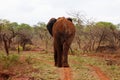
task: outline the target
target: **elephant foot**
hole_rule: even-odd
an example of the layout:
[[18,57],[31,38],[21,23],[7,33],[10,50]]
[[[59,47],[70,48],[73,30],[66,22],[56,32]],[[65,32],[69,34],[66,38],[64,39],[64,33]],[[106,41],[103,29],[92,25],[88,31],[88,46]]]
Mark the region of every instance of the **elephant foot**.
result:
[[55,63],[55,66],[58,67],[62,67],[62,65],[60,64]]
[[55,66],[60,68],[63,67],[69,67],[69,64],[55,64]]
[[63,64],[62,67],[69,67],[69,64]]
[[53,64],[57,67],[57,63]]
[[62,64],[58,64],[57,67],[60,67],[58,68],[62,67]]
[[64,64],[60,63],[56,63],[55,61],[55,66],[60,68],[61,67],[69,67],[69,64],[67,63],[62,63]]

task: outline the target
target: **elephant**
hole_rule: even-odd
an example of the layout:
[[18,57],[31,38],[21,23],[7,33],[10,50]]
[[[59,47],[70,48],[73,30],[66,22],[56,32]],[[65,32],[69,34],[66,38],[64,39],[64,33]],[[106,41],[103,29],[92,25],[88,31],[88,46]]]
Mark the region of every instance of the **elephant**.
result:
[[50,19],[47,25],[47,29],[52,37],[53,37],[54,51],[54,56],[55,66],[58,67],[69,67],[68,60],[68,52],[71,44],[74,38],[75,34],[75,27],[73,23],[71,18],[59,17],[58,19],[52,18]]

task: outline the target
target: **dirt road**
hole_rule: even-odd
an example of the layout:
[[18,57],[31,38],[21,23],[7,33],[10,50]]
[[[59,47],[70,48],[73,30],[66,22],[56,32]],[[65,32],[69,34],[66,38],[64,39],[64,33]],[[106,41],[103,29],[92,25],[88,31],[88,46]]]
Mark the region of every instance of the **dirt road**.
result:
[[[88,67],[87,68],[94,74],[89,74],[92,75],[93,77],[97,77],[97,80],[112,80],[97,66],[96,66],[89,64],[85,64],[83,65]],[[74,76],[74,73],[71,67],[67,68],[57,68],[56,73],[59,74],[58,80],[75,80],[73,76]],[[46,64],[48,64],[53,66],[55,64],[51,61],[50,61],[40,58],[35,59],[37,58],[33,58],[38,61],[39,60]],[[23,78],[19,77],[21,78],[17,78],[14,80],[33,80],[35,79]],[[80,64],[80,62],[72,60],[69,62],[72,63],[74,65]],[[0,74],[2,74],[1,72]]]
[[[110,80],[110,78],[99,67],[93,65],[90,65],[90,64],[86,64],[86,66],[89,66],[89,69],[91,69],[94,73],[93,76],[95,76],[98,77],[98,80]],[[72,69],[69,67],[69,68],[58,68],[58,73],[60,77],[59,80],[74,80],[73,77],[74,74],[73,74]],[[51,65],[53,65],[53,62],[50,62],[45,60],[42,60],[44,62]],[[79,62],[76,62],[76,61],[72,61],[72,64],[81,64]],[[96,74],[94,75],[94,74]],[[41,59],[40,59],[41,60]]]
[[[110,80],[110,79],[99,67],[91,65],[87,65],[96,73],[94,74],[98,74],[97,75],[99,79],[100,80]],[[96,75],[94,75],[94,76],[95,76]]]
[[73,76],[71,68],[58,68],[59,70],[60,80],[73,80]]

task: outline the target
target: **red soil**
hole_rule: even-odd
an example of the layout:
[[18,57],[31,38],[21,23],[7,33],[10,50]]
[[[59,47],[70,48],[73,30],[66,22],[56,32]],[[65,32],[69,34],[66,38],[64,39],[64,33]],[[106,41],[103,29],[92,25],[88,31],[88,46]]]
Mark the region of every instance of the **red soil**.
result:
[[59,69],[60,79],[61,80],[73,80],[72,77],[72,73],[71,68],[57,68]]
[[[72,71],[71,68],[58,68],[58,73],[60,76],[59,80],[74,80],[73,77]],[[90,69],[95,72],[96,75],[93,74],[93,76],[96,76],[97,74],[98,79],[101,80],[110,80],[110,79],[99,67],[91,65],[87,65],[86,63],[86,66],[89,66]],[[44,62],[47,64],[54,65],[54,63],[43,59],[36,59]],[[29,80],[29,78],[17,78],[14,80]],[[74,61],[70,61],[74,64],[81,64],[79,62],[72,60]],[[2,80],[1,77],[0,80]]]
[[98,76],[100,80],[110,80],[110,78],[98,67],[92,65],[88,65],[94,72],[95,70],[95,72]]

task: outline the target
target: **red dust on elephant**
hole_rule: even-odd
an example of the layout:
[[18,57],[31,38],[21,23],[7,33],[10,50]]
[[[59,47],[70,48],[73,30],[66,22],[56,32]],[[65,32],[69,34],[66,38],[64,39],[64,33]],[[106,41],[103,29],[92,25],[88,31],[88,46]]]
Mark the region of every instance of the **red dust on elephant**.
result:
[[71,44],[74,38],[75,34],[75,28],[73,22],[72,24],[72,19],[70,18],[61,17],[57,19],[53,18],[50,19],[47,25],[47,28],[49,32],[53,38],[54,42],[54,54],[55,66],[60,67],[69,67],[68,60],[68,52]]

